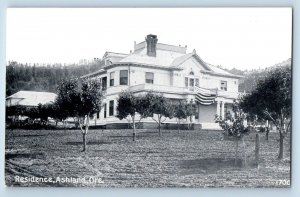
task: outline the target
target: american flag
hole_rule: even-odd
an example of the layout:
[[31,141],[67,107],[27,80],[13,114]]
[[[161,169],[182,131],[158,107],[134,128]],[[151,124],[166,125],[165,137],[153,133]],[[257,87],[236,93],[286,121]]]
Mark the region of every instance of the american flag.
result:
[[215,99],[217,95],[216,91],[214,90],[207,89],[195,86],[194,89],[194,90],[196,93],[196,101],[203,105],[210,105],[214,103],[215,101]]

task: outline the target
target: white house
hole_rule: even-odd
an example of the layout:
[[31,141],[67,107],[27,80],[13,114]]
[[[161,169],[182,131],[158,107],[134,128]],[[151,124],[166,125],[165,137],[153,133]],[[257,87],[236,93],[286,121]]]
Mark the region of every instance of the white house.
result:
[[[129,90],[137,94],[153,90],[162,93],[165,97],[175,99],[183,99],[197,103],[198,109],[197,116],[192,120],[196,128],[201,127],[204,129],[218,128],[214,120],[216,114],[223,116],[230,109],[234,99],[238,98],[238,81],[241,76],[234,75],[222,69],[218,68],[203,61],[194,50],[190,53],[187,53],[187,47],[177,46],[159,43],[156,35],[147,35],[143,42],[134,45],[134,50],[129,54],[106,52],[103,58],[105,64],[102,69],[81,77],[100,80],[105,93],[104,106],[100,113],[94,115],[91,121],[94,125],[101,126],[108,128],[117,128],[128,122],[125,120],[120,120],[115,117],[118,95],[123,90]],[[141,121],[144,127],[155,126],[152,117]],[[172,119],[165,122],[169,125],[176,122]]]

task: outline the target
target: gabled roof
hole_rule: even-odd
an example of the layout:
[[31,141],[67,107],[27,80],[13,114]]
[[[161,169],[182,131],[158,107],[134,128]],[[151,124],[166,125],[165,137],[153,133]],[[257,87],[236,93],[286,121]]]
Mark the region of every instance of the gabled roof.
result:
[[210,71],[212,71],[210,67],[197,55],[195,50],[193,50],[193,52],[177,58],[174,60],[170,66],[172,68],[176,68],[180,67],[180,65],[184,63],[184,62],[193,57],[207,70]]
[[125,57],[129,55],[128,54],[122,53],[118,53],[114,52],[106,51],[104,55],[103,54],[103,59],[110,57],[113,57],[120,58],[120,59]]
[[47,92],[28,91],[20,91],[6,98],[6,100],[11,99],[17,99],[21,100],[17,103],[17,105],[28,106],[38,106],[39,103],[44,104],[54,102],[57,95],[55,93]]
[[[198,55],[194,49],[193,52],[187,54],[182,51],[178,52],[176,52],[175,48],[171,50],[166,50],[165,46],[162,50],[161,48],[157,48],[156,55],[156,57],[150,56],[147,55],[147,49],[143,47],[139,46],[136,51],[130,54],[129,55],[118,62],[114,63],[117,64],[123,64],[121,63],[131,64],[150,65],[153,67],[157,67],[164,68],[172,70],[173,69],[184,69],[180,67],[184,62],[191,58],[195,58],[204,68],[203,72],[207,74],[229,77],[239,78],[242,76],[235,75],[215,66],[214,66],[203,61]],[[178,46],[173,46],[176,47]]]
[[[215,75],[223,76],[227,76],[237,78],[242,78],[243,76],[233,74],[227,71],[217,67],[208,63],[206,63],[207,67],[208,65],[209,67],[212,71],[211,73],[210,71],[210,74]],[[206,73],[205,71],[202,72]]]
[[98,71],[81,77],[81,78],[90,77],[101,73],[105,73],[107,69],[113,67],[121,65],[134,65],[155,68],[170,70],[181,70],[185,68],[180,67],[184,62],[193,57],[205,69],[200,71],[207,74],[239,78],[242,76],[235,75],[228,72],[222,69],[218,68],[203,61],[197,54],[195,50],[190,53],[186,53],[187,47],[171,45],[160,43],[156,43],[156,56],[151,56],[147,55],[147,43],[144,41],[134,45],[134,51],[129,54],[109,52],[106,52],[102,59],[108,59],[109,61],[102,69]]
[[195,54],[191,53],[188,53],[188,54],[181,56],[175,59],[174,60],[171,64],[170,67],[174,67],[174,68],[179,66]]
[[107,71],[103,69],[100,69],[100,70],[87,74],[80,77],[81,79],[89,77],[92,77],[97,75],[101,73],[105,73]]
[[185,54],[174,51],[169,51],[158,48],[157,49],[156,53],[156,57],[150,56],[147,55],[147,50],[146,48],[142,48],[142,49],[137,50],[130,54],[126,57],[121,60],[120,61],[120,62],[133,63],[138,63],[142,64],[155,65],[165,67],[170,67],[170,66],[174,60],[175,59],[181,56],[185,55]]

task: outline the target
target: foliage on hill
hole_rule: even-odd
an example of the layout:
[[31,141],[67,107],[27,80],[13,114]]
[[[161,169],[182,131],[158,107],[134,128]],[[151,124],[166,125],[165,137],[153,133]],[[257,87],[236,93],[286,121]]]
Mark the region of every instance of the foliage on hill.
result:
[[56,93],[57,87],[60,82],[65,79],[73,78],[78,77],[95,71],[100,69],[102,62],[100,61],[94,61],[87,64],[70,64],[66,65],[58,64],[35,64],[31,65],[27,64],[23,64],[13,61],[8,63],[8,65],[6,68],[6,95],[8,96],[13,94],[21,90],[43,91],[52,92]]
[[234,68],[229,70],[229,69],[222,68],[233,74],[244,76],[244,78],[240,79],[239,82],[239,92],[244,92],[244,91],[248,93],[253,91],[259,82],[260,81],[262,80],[268,75],[269,71],[274,69],[278,67],[291,67],[291,59],[287,59],[289,60],[286,60],[273,66],[262,69],[258,69],[246,70],[245,71]]

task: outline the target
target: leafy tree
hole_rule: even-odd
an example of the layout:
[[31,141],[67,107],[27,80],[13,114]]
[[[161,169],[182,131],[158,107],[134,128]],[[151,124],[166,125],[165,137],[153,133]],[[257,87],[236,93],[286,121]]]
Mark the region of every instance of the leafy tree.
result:
[[26,113],[26,108],[25,106],[21,106],[17,105],[18,106],[6,106],[6,115],[7,121],[9,121],[8,116],[12,117],[11,122],[14,127],[16,122],[17,121],[19,120],[19,116],[24,116]]
[[39,104],[37,108],[38,117],[40,118],[41,123],[45,125],[46,124],[48,123],[48,118],[51,117],[52,111],[52,104],[43,104],[45,105]]
[[101,90],[101,83],[96,80],[82,81],[80,82],[76,79],[69,79],[71,80],[66,80],[61,83],[58,89],[58,96],[56,102],[62,112],[66,114],[70,117],[76,118],[82,132],[83,140],[83,151],[86,151],[86,136],[88,132],[89,126],[89,118],[95,113],[100,111],[101,109],[103,94]]
[[[117,117],[120,119],[128,119],[129,123],[132,121],[133,135],[133,141],[135,141],[136,135],[136,119],[137,113],[141,111],[142,106],[143,108],[142,100],[143,102],[142,96],[135,96],[132,92],[128,91],[124,91],[119,94],[117,109],[118,113]],[[141,117],[140,119],[141,121],[142,116],[139,117]]]
[[56,126],[58,122],[63,122],[64,126],[64,129],[66,129],[66,119],[68,118],[68,114],[67,111],[66,111],[60,106],[55,102],[55,103],[49,106],[50,107],[51,107],[50,111],[51,111],[50,117],[54,119],[56,123]]
[[56,122],[56,126],[57,124],[57,122],[61,121],[65,123],[64,121],[68,118],[68,116],[66,112],[61,108],[56,104],[58,103],[48,103],[46,104],[42,104],[44,105],[39,104],[37,108],[38,110],[38,116],[43,124],[47,124],[48,122],[48,118],[53,118]]
[[187,107],[188,109],[187,104],[187,102],[183,100],[179,100],[178,102],[172,102],[169,112],[170,115],[171,113],[174,118],[176,118],[177,126],[178,133],[180,129],[180,122],[183,118],[184,119],[188,118]]
[[292,92],[291,85],[292,81],[291,74],[291,66],[285,66],[283,67],[278,67],[270,71],[266,77],[258,83],[255,89],[251,93],[247,95],[242,98],[241,105],[242,109],[249,114],[255,115],[262,119],[271,121],[276,127],[279,133],[279,150],[278,159],[283,159],[283,146],[284,138],[290,129],[292,120],[291,116],[292,108]]
[[266,69],[256,69],[248,70],[240,72],[241,71],[235,72],[238,70],[234,69],[228,71],[234,74],[243,75],[244,77],[239,80],[239,92],[244,92],[244,91],[248,93],[252,92],[256,87],[259,81],[265,78],[265,77],[268,73],[271,70],[277,67],[291,66],[291,59],[287,59],[289,60],[286,60],[273,66],[265,68]]
[[221,116],[216,115],[216,122],[219,123],[220,127],[223,129],[223,133],[224,137],[231,139],[236,142],[235,149],[235,165],[237,165],[238,156],[239,142],[240,141],[242,140],[244,152],[244,163],[246,166],[246,151],[244,139],[244,136],[248,134],[251,130],[249,126],[245,124],[247,119],[246,115],[240,107],[236,100],[234,101],[232,109],[233,113],[234,114],[228,114],[225,118],[219,117]]
[[[148,109],[144,115],[145,116],[152,117],[152,118],[158,125],[159,136],[161,136],[161,124],[168,118],[173,118],[173,114],[169,112],[172,110],[172,104],[170,100],[171,99],[168,99],[161,94],[156,93],[152,92],[148,92],[145,98],[147,102],[145,103],[149,104],[148,107]],[[156,115],[156,118],[153,116]]]
[[179,133],[179,128],[181,119],[186,119],[188,116],[186,109],[187,107],[186,108],[186,103],[184,102],[179,102],[179,103],[175,105],[175,116],[173,116],[177,118],[178,129],[177,127],[178,131]]
[[17,105],[18,106],[12,106],[6,107],[6,116],[13,116],[24,115],[24,113],[26,109],[26,107],[25,106],[21,106]]
[[154,93],[153,92],[149,92],[151,93],[148,93],[144,95],[139,95],[139,107],[137,109],[138,114],[139,112],[140,118],[141,119],[143,119],[149,117],[153,117],[153,115],[151,107]]
[[192,118],[196,113],[196,104],[191,101],[190,102],[185,104],[185,109],[187,118],[189,118],[188,125],[188,129],[191,129]]
[[27,107],[26,110],[25,110],[23,115],[28,117],[34,121],[39,118],[40,118],[39,109],[36,107]]

